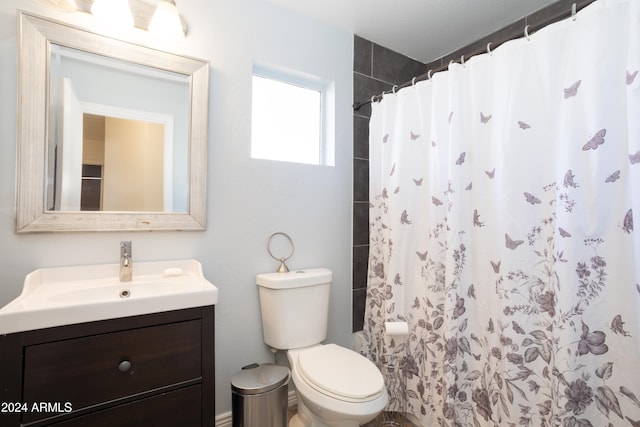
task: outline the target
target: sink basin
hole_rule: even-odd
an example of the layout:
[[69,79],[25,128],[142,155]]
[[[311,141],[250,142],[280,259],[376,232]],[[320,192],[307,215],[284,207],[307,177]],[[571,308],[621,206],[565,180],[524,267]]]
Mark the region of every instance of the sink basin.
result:
[[119,282],[119,264],[111,264],[38,269],[26,276],[21,295],[0,310],[0,334],[4,334],[84,322],[116,318],[216,304],[218,300],[218,289],[203,276],[201,264],[195,260],[173,260],[175,261],[134,262],[132,282]]

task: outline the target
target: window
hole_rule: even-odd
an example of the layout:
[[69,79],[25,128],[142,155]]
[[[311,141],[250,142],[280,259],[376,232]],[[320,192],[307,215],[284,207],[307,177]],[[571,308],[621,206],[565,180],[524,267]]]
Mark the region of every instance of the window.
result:
[[315,79],[287,73],[254,68],[252,87],[252,125],[251,158],[321,165],[333,165],[332,150],[328,149],[328,129],[327,110],[329,86]]

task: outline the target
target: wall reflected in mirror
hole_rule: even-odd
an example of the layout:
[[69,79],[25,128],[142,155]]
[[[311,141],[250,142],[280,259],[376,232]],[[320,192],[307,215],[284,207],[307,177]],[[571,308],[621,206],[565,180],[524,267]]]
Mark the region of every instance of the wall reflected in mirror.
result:
[[46,208],[52,211],[170,212],[187,212],[188,207],[190,92],[189,76],[141,65],[58,45],[52,43],[49,65],[49,139],[47,149]]
[[[164,126],[158,123],[110,117],[85,113],[83,119],[82,167],[79,201],[80,211],[161,211],[165,209],[164,200],[171,197],[170,185],[166,185],[167,196],[164,195],[163,158]],[[75,195],[73,205],[64,205],[56,200],[56,204],[64,210],[77,210],[77,195]],[[74,188],[70,184],[66,188]]]

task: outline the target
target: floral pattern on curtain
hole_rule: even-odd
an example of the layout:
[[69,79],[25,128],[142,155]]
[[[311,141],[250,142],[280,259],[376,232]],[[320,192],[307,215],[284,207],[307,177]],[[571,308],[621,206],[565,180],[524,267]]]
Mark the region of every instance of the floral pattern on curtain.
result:
[[[395,356],[408,383],[405,394],[397,379],[387,378],[392,410],[404,399],[407,410],[425,426],[640,426],[640,234],[637,229],[640,199],[640,3],[636,0],[598,0],[570,19],[549,26],[526,38],[506,43],[492,52],[452,66],[428,80],[386,96],[373,106],[370,128],[370,252],[364,334],[369,358],[381,365]],[[408,338],[383,338],[385,321],[406,321],[410,325]]]

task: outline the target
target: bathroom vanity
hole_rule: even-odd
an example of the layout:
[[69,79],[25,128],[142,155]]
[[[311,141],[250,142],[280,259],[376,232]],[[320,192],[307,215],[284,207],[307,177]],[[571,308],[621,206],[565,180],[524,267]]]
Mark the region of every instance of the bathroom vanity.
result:
[[0,336],[0,425],[7,427],[56,425],[62,427],[83,426],[214,426],[214,306],[199,307],[13,333]]
[[214,307],[218,300],[218,289],[204,277],[201,264],[195,259],[134,263],[132,279],[125,281],[119,279],[120,264],[112,264],[45,268],[36,270],[26,276],[21,295],[0,309],[0,427],[24,426],[152,426],[157,427],[214,426]]

